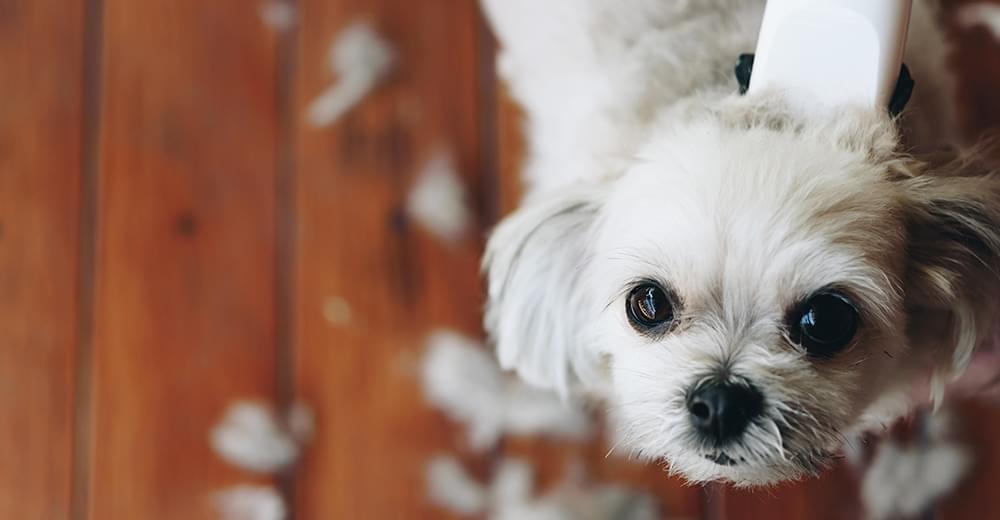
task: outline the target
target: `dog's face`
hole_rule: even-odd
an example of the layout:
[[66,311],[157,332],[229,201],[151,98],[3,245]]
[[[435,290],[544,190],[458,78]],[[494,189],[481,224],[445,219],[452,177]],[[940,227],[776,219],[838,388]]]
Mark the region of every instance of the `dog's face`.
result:
[[757,483],[792,478],[821,466],[870,404],[902,373],[911,373],[913,357],[906,354],[902,280],[906,279],[904,210],[888,171],[863,154],[791,133],[762,129],[723,129],[714,124],[703,123],[665,135],[650,144],[611,190],[594,225],[591,259],[585,266],[589,295],[606,305],[595,315],[593,336],[606,354],[615,412],[624,432],[623,447],[670,461],[671,468],[699,481],[722,477],[740,483]]
[[707,112],[661,128],[625,170],[596,185],[567,188],[565,193],[542,194],[502,223],[490,241],[487,259],[490,287],[487,321],[502,363],[533,383],[564,391],[572,386],[602,387],[620,428],[622,450],[666,461],[671,469],[694,481],[727,480],[740,485],[767,484],[816,472],[834,455],[848,434],[892,418],[903,410],[907,385],[933,371],[963,364],[986,328],[976,315],[993,311],[984,301],[994,301],[1000,218],[1000,181],[968,161],[951,163],[935,173],[924,163],[896,156],[896,135],[891,122],[868,116],[807,124],[768,118],[755,109]]

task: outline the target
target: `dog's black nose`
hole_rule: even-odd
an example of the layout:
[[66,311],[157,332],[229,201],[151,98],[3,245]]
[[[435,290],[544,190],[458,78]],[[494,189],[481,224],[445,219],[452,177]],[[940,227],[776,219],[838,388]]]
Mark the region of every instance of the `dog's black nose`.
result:
[[690,393],[687,399],[687,404],[692,424],[699,433],[719,444],[724,443],[742,434],[750,422],[762,413],[763,405],[763,397],[756,389],[749,385],[734,383],[710,382],[701,384]]

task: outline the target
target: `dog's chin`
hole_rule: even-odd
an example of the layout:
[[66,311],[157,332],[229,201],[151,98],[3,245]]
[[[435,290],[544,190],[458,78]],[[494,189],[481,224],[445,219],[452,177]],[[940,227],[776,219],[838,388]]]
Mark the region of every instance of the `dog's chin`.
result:
[[743,488],[771,486],[783,482],[816,475],[829,465],[833,458],[831,453],[816,453],[788,454],[767,459],[748,460],[735,454],[731,455],[724,450],[700,452],[692,451],[685,454],[669,458],[669,468],[671,473],[679,475],[694,483],[722,482]]

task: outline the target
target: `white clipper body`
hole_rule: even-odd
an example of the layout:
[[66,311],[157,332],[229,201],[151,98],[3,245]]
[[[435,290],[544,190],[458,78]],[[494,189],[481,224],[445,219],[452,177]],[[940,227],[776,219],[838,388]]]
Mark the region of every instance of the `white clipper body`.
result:
[[834,107],[848,105],[885,108],[889,105],[899,77],[912,4],[912,0],[767,0],[755,55],[748,93],[777,89],[784,91],[794,105],[806,111],[815,110],[818,106]]

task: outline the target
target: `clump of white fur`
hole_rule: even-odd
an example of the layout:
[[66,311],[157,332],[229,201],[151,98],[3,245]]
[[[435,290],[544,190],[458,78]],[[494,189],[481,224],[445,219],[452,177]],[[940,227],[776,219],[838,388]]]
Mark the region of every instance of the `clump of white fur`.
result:
[[565,402],[552,392],[535,388],[503,373],[495,361],[482,344],[451,331],[442,330],[434,333],[427,339],[427,349],[422,368],[423,387],[428,400],[454,420],[466,424],[470,443],[475,449],[490,448],[503,434],[528,435],[542,434],[571,439],[583,439],[591,433],[590,418],[580,403],[570,401]]
[[297,22],[298,17],[296,9],[292,4],[279,0],[268,0],[264,3],[260,5],[259,12],[260,18],[266,26],[280,32],[286,31],[292,28]]
[[329,56],[331,69],[337,76],[337,83],[325,90],[310,106],[308,112],[308,120],[314,127],[324,127],[331,124],[356,105],[389,74],[396,59],[394,48],[366,22],[355,22],[341,32],[331,48]]
[[313,410],[303,402],[296,402],[291,405],[285,418],[285,428],[290,435],[297,443],[301,444],[310,440],[315,435],[315,416]]
[[450,511],[464,515],[475,515],[485,510],[488,502],[488,494],[485,488],[469,476],[457,459],[447,456],[439,456],[432,459],[427,465],[428,494],[432,502]]
[[955,488],[971,467],[972,459],[968,450],[951,438],[951,420],[947,413],[942,412],[924,418],[922,438],[909,447],[894,439],[886,439],[879,447],[875,457],[865,475],[862,485],[862,498],[870,517],[876,520],[899,517],[914,517],[926,511],[941,498]]
[[1000,5],[983,2],[964,6],[957,12],[957,19],[960,24],[966,27],[971,27],[981,25],[986,27],[991,31],[995,38],[1000,39]]
[[213,496],[215,505],[224,520],[284,520],[287,515],[286,505],[279,493],[271,487],[261,486],[243,485],[233,487],[217,493]]
[[279,419],[271,408],[262,403],[250,401],[238,401],[230,407],[221,421],[211,432],[210,439],[214,450],[226,461],[238,467],[251,471],[262,473],[272,473],[283,470],[295,462],[300,452],[300,444],[311,437],[313,429],[312,412],[302,404],[297,404],[292,407],[287,417]]
[[472,216],[467,204],[467,195],[462,180],[456,171],[453,159],[446,150],[438,150],[432,156],[418,175],[416,182],[410,192],[407,203],[407,212],[422,226],[439,238],[449,243],[456,243],[467,233],[472,221]]
[[620,486],[586,483],[580,475],[570,475],[554,490],[541,496],[535,496],[534,470],[527,462],[516,459],[502,460],[488,485],[479,484],[468,475],[456,459],[441,455],[432,460],[427,469],[429,494],[435,504],[461,515],[484,515],[492,520],[652,520],[659,517],[655,500],[646,494]]

